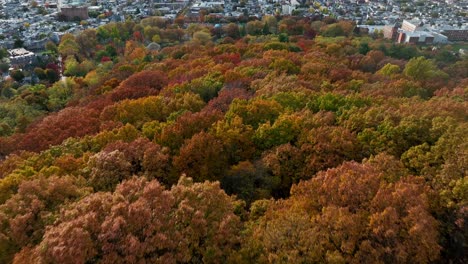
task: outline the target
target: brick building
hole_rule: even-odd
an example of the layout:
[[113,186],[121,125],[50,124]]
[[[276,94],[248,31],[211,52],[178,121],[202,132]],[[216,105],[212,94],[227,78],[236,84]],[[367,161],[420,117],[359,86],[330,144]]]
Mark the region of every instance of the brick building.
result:
[[383,28],[383,30],[384,38],[394,40],[392,41],[396,41],[398,37],[398,25],[388,25]]
[[468,30],[466,29],[449,29],[451,30],[446,30],[442,31],[442,34],[446,36],[447,36],[448,40],[451,41],[468,41]]
[[79,7],[77,6],[72,6],[68,7],[61,7],[61,11],[59,17],[63,20],[68,21],[81,20],[85,20],[89,18],[88,11],[88,7],[84,6]]

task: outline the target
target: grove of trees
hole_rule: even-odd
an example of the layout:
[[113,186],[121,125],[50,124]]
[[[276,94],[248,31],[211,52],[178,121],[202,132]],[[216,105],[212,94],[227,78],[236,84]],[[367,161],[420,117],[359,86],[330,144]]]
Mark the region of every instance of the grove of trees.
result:
[[[445,263],[466,263],[468,248],[468,111],[468,58],[457,54],[448,46],[438,50],[399,45],[357,34],[352,23],[344,21],[267,17],[240,25],[231,22],[217,28],[202,24],[181,25],[156,18],[110,24],[62,38],[58,50],[65,62],[64,79],[54,83],[19,86],[12,80],[1,85],[0,112],[0,263]],[[148,49],[148,43],[157,43],[161,49]]]

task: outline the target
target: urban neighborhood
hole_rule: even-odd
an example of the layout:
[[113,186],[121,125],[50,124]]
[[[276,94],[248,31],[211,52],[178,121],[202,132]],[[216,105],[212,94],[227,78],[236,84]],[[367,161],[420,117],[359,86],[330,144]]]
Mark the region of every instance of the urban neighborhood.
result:
[[0,264],[87,263],[224,264],[255,263],[268,264],[289,263],[468,264],[468,0],[0,0]]
[[119,22],[132,19],[137,20],[152,16],[156,16],[172,21],[180,17],[190,23],[211,23],[219,25],[233,22],[242,23],[261,18],[268,15],[275,16],[330,17],[355,23],[360,31],[371,34],[378,34],[397,43],[428,44],[443,44],[461,41],[468,41],[468,0],[437,0],[423,1],[387,0],[314,0],[227,0],[221,1],[185,0],[172,1],[167,0],[137,1],[115,0],[108,1],[98,0],[0,0],[0,48],[5,54],[0,53],[1,65],[0,70],[6,78],[9,69],[22,68],[32,64],[38,56],[47,57],[47,44],[58,44],[62,35],[69,33],[76,34],[86,29],[95,28],[113,22]]

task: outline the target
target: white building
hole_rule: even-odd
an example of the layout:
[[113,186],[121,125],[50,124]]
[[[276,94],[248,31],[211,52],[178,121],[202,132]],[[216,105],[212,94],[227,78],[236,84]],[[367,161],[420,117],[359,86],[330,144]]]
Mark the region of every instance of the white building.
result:
[[19,48],[15,49],[12,49],[8,50],[9,57],[11,66],[15,66],[20,67],[32,64],[35,58],[35,54],[34,53],[23,48]]

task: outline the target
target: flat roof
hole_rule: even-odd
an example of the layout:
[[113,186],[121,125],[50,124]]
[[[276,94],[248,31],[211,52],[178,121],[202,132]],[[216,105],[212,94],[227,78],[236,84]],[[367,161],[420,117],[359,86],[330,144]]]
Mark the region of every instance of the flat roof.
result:
[[34,55],[34,53],[23,48],[16,48],[18,49],[14,49],[8,50],[8,52],[10,55],[10,56],[14,57],[28,55]]

